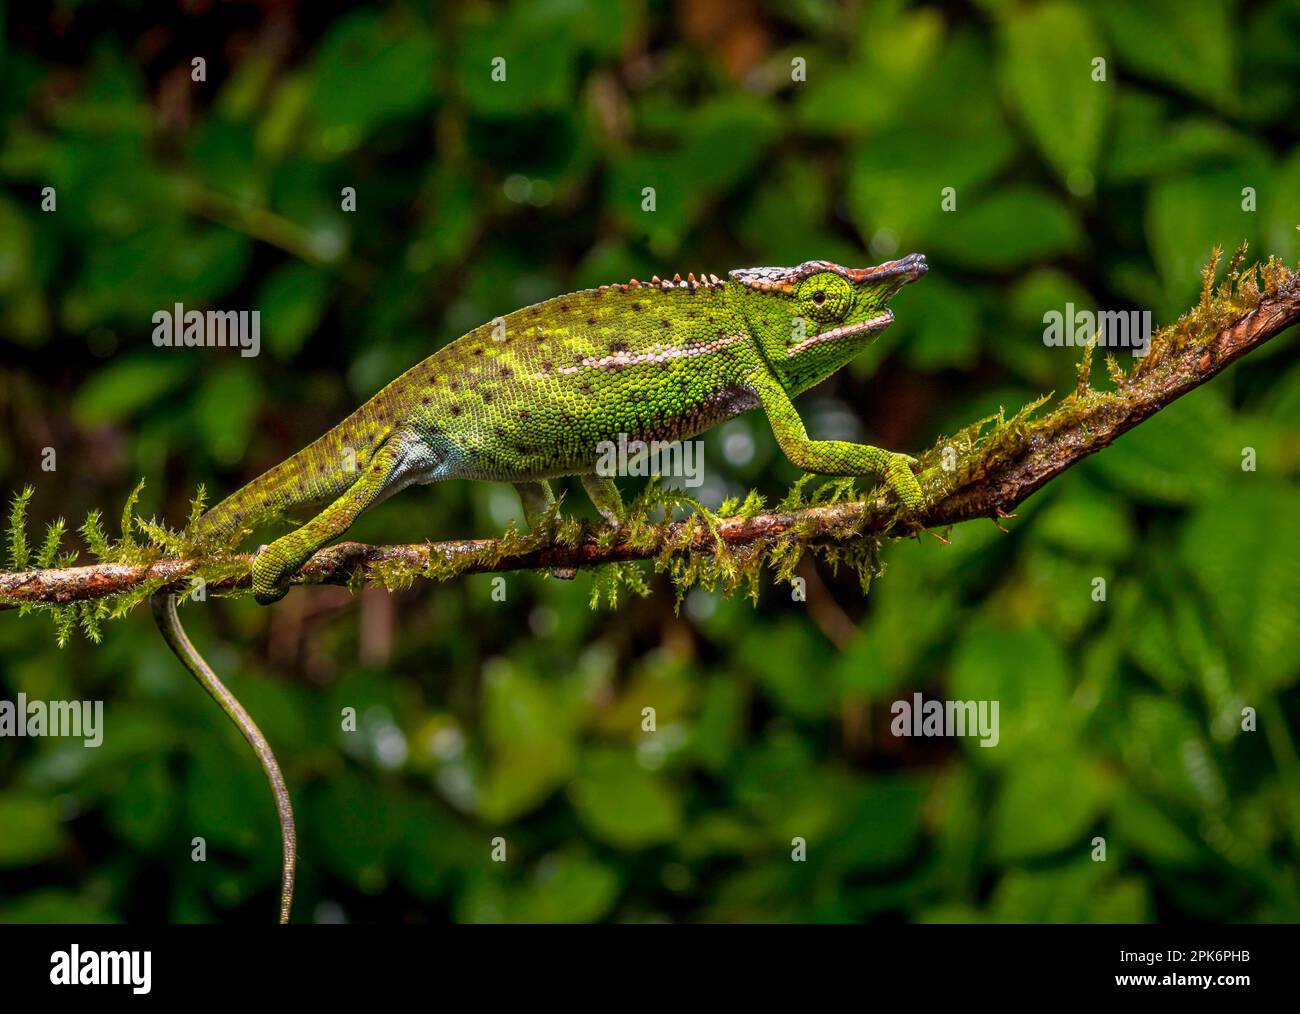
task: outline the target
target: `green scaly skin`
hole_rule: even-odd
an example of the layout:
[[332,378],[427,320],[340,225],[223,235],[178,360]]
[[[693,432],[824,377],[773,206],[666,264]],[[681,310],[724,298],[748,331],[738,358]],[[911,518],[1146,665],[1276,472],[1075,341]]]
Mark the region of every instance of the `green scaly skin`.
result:
[[794,267],[733,270],[725,281],[712,276],[611,285],[559,296],[477,328],[409,370],[332,430],[208,511],[198,523],[199,546],[231,546],[255,527],[307,505],[324,506],[313,519],[259,551],[252,572],[256,600],[265,605],[285,596],[289,578],[315,551],[347,530],[360,513],[408,485],[456,478],[515,483],[531,526],[553,501],[548,479],[578,474],[603,517],[616,524],[623,508],[612,479],[595,474],[599,443],[609,440],[684,440],[749,409],[762,407],[786,456],[804,471],[834,476],[881,475],[909,513],[923,506],[923,494],[912,470],[913,458],[863,444],[810,439],[791,399],[847,364],[894,320],[887,303],[902,286],[926,273],[925,257],[916,255],[859,270],[815,260]]

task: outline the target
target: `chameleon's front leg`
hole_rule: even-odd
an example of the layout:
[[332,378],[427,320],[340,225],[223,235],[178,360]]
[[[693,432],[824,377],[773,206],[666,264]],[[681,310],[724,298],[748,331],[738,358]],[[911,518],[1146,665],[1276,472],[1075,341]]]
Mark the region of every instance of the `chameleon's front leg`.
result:
[[918,510],[924,505],[924,495],[911,467],[916,460],[909,456],[868,445],[836,440],[814,440],[809,438],[804,425],[788,395],[779,382],[769,376],[758,374],[749,379],[760,400],[782,450],[792,463],[807,472],[834,476],[881,475],[909,513]]
[[274,541],[259,552],[252,566],[252,581],[254,597],[258,603],[266,605],[282,599],[289,589],[288,578],[321,547],[346,531],[360,514],[372,504],[398,478],[406,447],[400,439],[390,439],[375,454],[351,486],[329,506],[301,527]]

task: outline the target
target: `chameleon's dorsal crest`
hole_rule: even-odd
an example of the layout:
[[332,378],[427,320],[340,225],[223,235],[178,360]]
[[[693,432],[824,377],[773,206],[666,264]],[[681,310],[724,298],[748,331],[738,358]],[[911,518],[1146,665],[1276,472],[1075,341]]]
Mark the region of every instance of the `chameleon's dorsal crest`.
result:
[[795,267],[759,267],[731,270],[728,277],[758,291],[791,293],[800,281],[820,272],[833,272],[856,284],[876,280],[884,280],[899,276],[918,277],[926,272],[927,265],[923,255],[914,254],[901,259],[862,269],[850,268],[824,260],[808,260]]
[[715,275],[702,272],[697,280],[695,273],[688,273],[686,280],[676,273],[672,279],[661,279],[657,274],[647,283],[634,278],[626,283],[598,286],[601,291],[612,290],[624,292],[637,289],[659,289],[666,291],[677,289],[686,289],[713,288],[721,286],[725,283]]

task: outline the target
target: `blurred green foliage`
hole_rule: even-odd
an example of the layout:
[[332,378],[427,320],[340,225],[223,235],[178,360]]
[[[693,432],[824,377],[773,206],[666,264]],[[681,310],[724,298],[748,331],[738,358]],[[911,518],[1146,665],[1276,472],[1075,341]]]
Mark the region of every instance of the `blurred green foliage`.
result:
[[[655,4],[544,0],[464,5],[201,4],[159,23],[146,4],[8,5],[0,51],[0,490],[36,485],[31,512],[41,521],[114,506],[146,474],[146,507],[179,524],[198,481],[220,496],[309,441],[400,372],[478,322],[561,291],[638,276],[825,258],[855,265],[921,249],[933,271],[897,300],[898,322],[863,360],[802,401],[812,430],[907,449],[990,411],[1073,386],[1074,352],[1042,344],[1043,313],[1076,306],[1149,309],[1163,322],[1190,305],[1213,244],[1300,258],[1300,3],[1102,2]],[[678,618],[666,586],[611,613],[587,610],[585,585],[512,574],[500,603],[487,576],[396,594],[299,591],[273,610],[218,600],[184,610],[192,634],[275,743],[296,799],[302,850],[297,917],[330,920],[1294,920],[1300,917],[1300,694],[1300,438],[1300,368],[1293,331],[1035,495],[1005,536],[984,522],[888,550],[888,571],[864,601],[853,576],[806,570],[808,602],[769,587],[757,607],[693,591]],[[59,652],[45,623],[0,612],[0,691],[42,699],[104,699],[107,729],[99,750],[60,740],[0,740],[0,920],[271,920],[279,850],[269,792],[237,734],[178,666],[143,613]],[[407,493],[361,519],[357,538],[395,542],[497,532],[516,511],[510,490],[456,483]],[[760,417],[742,417],[706,437],[710,502],[756,487],[775,496],[795,477]],[[174,304],[262,310],[261,357],[152,347],[150,314]],[[1001,744],[893,738],[888,706],[913,694],[1001,701]],[[1258,710],[1259,732],[1240,732],[1242,707]],[[791,862],[792,838],[807,841],[807,862]],[[1106,838],[1106,862],[1090,861],[1094,836]],[[489,861],[499,835],[509,861]]]

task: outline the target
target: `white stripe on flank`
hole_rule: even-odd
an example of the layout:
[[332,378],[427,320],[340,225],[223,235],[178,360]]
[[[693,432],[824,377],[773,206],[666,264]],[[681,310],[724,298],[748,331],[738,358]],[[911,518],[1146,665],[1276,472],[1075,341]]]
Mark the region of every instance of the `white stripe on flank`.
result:
[[745,335],[737,334],[690,346],[684,347],[675,346],[659,347],[657,351],[636,354],[620,352],[598,357],[584,357],[579,364],[562,367],[556,372],[567,375],[580,372],[584,368],[622,369],[630,366],[659,363],[682,358],[689,358],[708,354],[744,339]]

